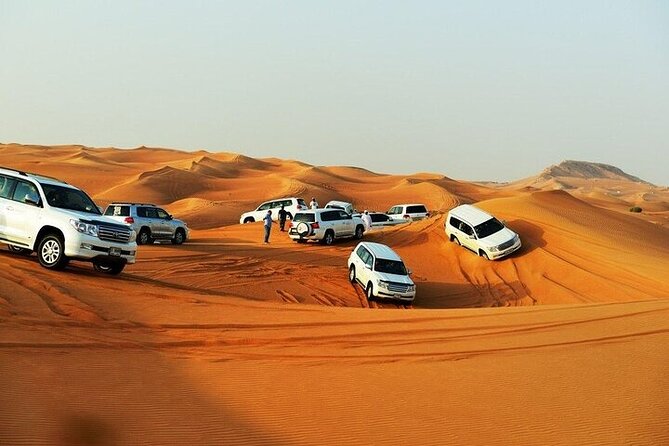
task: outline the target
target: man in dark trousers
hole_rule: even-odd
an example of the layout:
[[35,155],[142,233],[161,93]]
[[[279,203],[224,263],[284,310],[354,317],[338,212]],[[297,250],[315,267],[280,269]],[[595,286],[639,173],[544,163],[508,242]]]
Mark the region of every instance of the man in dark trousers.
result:
[[284,209],[284,205],[280,205],[282,206],[278,212],[279,220],[280,232],[284,232],[288,212]]
[[267,244],[269,243],[269,239],[271,230],[272,223],[273,223],[272,219],[271,210],[268,210],[267,213],[263,219],[264,223],[264,243]]

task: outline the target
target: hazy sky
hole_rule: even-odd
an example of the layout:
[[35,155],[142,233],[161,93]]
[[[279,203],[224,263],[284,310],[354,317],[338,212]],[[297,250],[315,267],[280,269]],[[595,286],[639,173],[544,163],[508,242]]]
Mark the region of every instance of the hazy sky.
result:
[[273,156],[326,165],[356,165],[384,172],[406,173],[431,171],[462,179],[509,180],[528,176],[566,158],[610,163],[650,181],[669,186],[669,1],[333,1],[19,1],[0,0],[0,141],[45,144],[77,143],[92,146],[136,147],[140,145],[239,152],[252,156]]

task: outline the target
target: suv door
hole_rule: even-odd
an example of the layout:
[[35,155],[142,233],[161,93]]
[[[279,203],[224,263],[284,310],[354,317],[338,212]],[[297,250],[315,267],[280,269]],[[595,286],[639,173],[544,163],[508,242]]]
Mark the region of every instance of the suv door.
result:
[[462,239],[459,238],[462,244],[475,252],[478,252],[478,243],[472,227],[466,223],[461,222],[460,227],[460,231],[464,234]]
[[1,238],[7,241],[13,231],[11,226],[8,223],[8,215],[10,212],[14,212],[14,206],[11,200],[17,180],[14,178],[6,176],[0,176],[0,238]]
[[146,217],[145,224],[150,228],[151,232],[153,238],[164,238],[164,228],[161,220],[158,216],[157,209],[149,207],[144,208]]
[[360,264],[356,268],[356,273],[360,281],[363,285],[363,287],[366,287],[372,275],[373,259],[374,261],[372,254],[362,245],[358,250],[358,254],[360,258]]
[[323,229],[323,235],[327,229],[331,229],[334,231],[335,237],[338,237],[338,211],[326,211],[320,213],[321,224],[320,225]]
[[162,237],[173,238],[176,228],[169,213],[164,210],[160,208],[156,208],[157,215],[158,219],[157,225],[161,226],[160,227]]
[[353,226],[353,221],[352,216],[343,210],[338,210],[338,225],[340,229],[339,232],[340,236],[353,236],[355,229]]
[[42,205],[42,200],[36,186],[30,182],[17,179],[12,193],[11,200],[6,200],[5,205],[5,212],[6,238],[11,241],[27,246],[32,246],[34,241],[33,237],[37,232],[36,225],[39,223]]

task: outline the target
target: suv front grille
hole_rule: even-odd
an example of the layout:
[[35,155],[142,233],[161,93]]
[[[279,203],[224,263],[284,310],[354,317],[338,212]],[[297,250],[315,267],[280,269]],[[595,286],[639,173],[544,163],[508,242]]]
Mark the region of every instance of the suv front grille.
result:
[[128,228],[116,227],[101,225],[98,228],[98,237],[102,240],[121,242],[127,243],[129,241],[131,234],[131,230]]
[[409,288],[410,285],[405,284],[401,283],[391,282],[388,285],[388,290],[392,292],[399,293],[404,293],[408,292]]
[[505,242],[498,246],[498,250],[502,251],[514,245],[516,241],[516,239],[514,236],[512,239],[506,242]]

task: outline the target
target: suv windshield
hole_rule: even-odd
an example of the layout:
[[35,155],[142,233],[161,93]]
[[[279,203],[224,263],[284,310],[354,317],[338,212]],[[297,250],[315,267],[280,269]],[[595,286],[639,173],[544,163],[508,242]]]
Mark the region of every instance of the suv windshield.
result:
[[405,265],[400,261],[391,260],[383,259],[376,259],[375,264],[375,271],[385,273],[398,275],[402,275],[407,276],[407,271]]
[[100,211],[91,198],[86,195],[82,190],[72,188],[41,183],[43,189],[45,194],[47,203],[53,207],[89,213],[97,215],[101,215]]
[[298,213],[293,217],[293,222],[308,222],[310,223],[315,222],[315,214],[311,213]]
[[489,236],[493,234],[498,232],[504,228],[503,224],[494,217],[485,222],[478,225],[474,229],[478,238],[481,239]]

